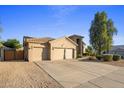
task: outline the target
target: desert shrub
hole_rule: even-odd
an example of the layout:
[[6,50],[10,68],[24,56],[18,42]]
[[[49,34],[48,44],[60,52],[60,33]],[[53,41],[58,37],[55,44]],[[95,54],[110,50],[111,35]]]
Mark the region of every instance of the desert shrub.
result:
[[101,55],[96,55],[96,57],[99,61],[100,60],[104,57]]
[[121,58],[121,56],[116,54],[114,55],[113,56],[113,60],[116,61],[120,60]]
[[113,59],[113,55],[109,54],[105,54],[104,56],[103,54],[103,60],[106,61],[112,61]]

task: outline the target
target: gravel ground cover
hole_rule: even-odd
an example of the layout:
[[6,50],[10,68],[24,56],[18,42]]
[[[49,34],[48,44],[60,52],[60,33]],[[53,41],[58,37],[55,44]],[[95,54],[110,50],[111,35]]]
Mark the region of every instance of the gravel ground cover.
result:
[[35,63],[21,62],[0,62],[0,88],[51,88],[62,87],[58,82],[48,75],[48,73],[46,73],[43,69],[38,67]]

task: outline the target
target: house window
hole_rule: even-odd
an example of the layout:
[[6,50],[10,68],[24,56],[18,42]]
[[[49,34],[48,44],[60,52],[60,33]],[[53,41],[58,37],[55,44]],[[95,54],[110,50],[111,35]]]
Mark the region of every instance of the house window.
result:
[[77,44],[81,43],[80,42],[79,38],[78,40],[77,38]]

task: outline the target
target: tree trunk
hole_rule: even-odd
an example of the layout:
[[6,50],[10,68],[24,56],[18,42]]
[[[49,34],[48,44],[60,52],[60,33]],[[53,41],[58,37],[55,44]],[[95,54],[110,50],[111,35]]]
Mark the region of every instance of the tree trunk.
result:
[[101,48],[99,46],[98,53],[100,56],[101,54]]
[[99,41],[99,45],[98,54],[101,55],[101,43]]
[[[106,52],[108,55],[109,51],[109,44],[107,44],[107,48]],[[108,42],[107,41],[107,43],[108,43]]]

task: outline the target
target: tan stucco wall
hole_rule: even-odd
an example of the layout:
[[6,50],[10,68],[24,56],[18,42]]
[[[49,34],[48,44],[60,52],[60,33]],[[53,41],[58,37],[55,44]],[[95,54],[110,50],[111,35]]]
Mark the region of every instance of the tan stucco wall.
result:
[[51,43],[51,47],[56,47],[69,48],[75,48],[77,46],[75,45],[68,40],[69,39],[64,38],[60,38],[55,40],[54,40],[49,43]]
[[[51,60],[54,60],[54,56],[53,58],[54,53],[54,49],[57,48],[64,48],[68,49],[66,48],[70,49],[74,49],[74,58],[76,58],[76,45],[75,45],[68,40],[69,39],[64,38],[60,38],[55,40],[54,40],[50,42],[51,46],[51,52],[50,56]],[[58,54],[56,57],[59,57],[59,51]]]

